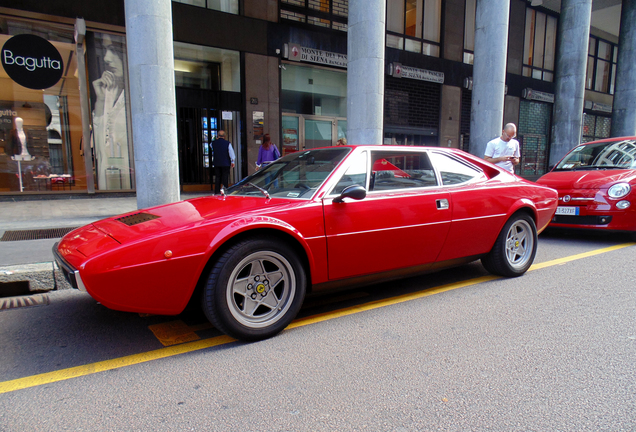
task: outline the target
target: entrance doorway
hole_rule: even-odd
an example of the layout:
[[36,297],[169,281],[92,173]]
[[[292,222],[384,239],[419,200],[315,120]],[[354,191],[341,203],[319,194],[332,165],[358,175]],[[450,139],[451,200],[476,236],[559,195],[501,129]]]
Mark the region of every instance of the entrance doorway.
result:
[[347,122],[346,118],[292,114],[283,114],[282,119],[283,155],[291,153],[300,150],[329,146],[335,146],[339,138],[346,138]]
[[210,145],[217,137],[219,130],[224,130],[226,134],[226,139],[232,143],[236,159],[235,167],[230,172],[230,184],[234,184],[241,179],[242,154],[241,147],[242,140],[240,118],[240,110],[236,109],[240,102],[240,92],[235,97],[232,93],[224,92],[210,92],[203,90],[192,90],[177,87],[177,119],[180,183],[184,191],[211,191],[211,166],[213,166],[213,159],[210,149]]

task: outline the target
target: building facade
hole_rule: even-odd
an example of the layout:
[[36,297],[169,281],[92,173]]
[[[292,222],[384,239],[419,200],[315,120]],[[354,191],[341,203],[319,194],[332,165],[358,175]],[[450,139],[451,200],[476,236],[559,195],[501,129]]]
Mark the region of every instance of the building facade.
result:
[[[220,129],[225,130],[238,158],[231,176],[231,183],[253,172],[260,143],[268,132],[283,154],[331,144],[347,136],[347,40],[349,0],[181,0],[172,2],[173,39],[180,185],[183,191],[210,190],[210,144]],[[127,62],[127,46],[124,2],[84,2],[79,0],[23,1],[15,2],[0,1],[0,43],[3,47],[0,94],[0,194],[93,193],[130,191],[135,189],[135,162]],[[386,0],[383,142],[377,144],[431,145],[469,149],[477,0]],[[559,28],[559,1],[510,0],[507,42],[506,87],[502,123],[517,123],[522,156],[516,173],[534,179],[548,170],[552,138],[558,39],[564,35]],[[580,141],[609,137],[618,58],[621,0],[614,0],[593,9],[588,45],[584,110]]]

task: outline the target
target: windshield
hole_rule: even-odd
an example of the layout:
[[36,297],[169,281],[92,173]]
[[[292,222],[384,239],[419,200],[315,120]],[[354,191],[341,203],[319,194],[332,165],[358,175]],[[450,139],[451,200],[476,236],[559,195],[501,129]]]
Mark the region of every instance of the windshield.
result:
[[259,196],[269,197],[310,199],[318,189],[351,150],[349,147],[339,147],[295,152],[277,160],[226,190],[226,195]]
[[623,140],[610,142],[591,144],[586,144],[579,146],[574,149],[559,163],[555,169],[559,171],[576,170],[615,169],[631,169],[636,168],[636,141],[632,140]]

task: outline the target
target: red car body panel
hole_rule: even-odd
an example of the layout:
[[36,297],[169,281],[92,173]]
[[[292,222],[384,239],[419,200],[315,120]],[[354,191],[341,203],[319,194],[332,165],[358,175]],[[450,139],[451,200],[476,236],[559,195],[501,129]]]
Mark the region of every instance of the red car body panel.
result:
[[[558,221],[566,219],[560,218],[556,214],[549,227],[559,228],[628,231],[636,231],[636,169],[614,169],[600,170],[595,169],[560,171],[554,170],[537,179],[537,183],[557,190],[559,197],[559,207],[576,207],[578,212],[575,220],[571,218],[569,220],[577,223],[564,223]],[[617,199],[609,197],[608,192],[609,188],[618,183],[629,183],[632,191],[626,196]],[[618,142],[626,140],[636,140],[636,136],[606,139],[583,144],[588,145],[601,143]],[[632,203],[628,209],[620,209],[616,207],[617,203],[626,200]],[[586,223],[589,222],[601,222],[600,218],[611,218],[610,223]],[[564,202],[564,197],[568,197],[568,202]]]
[[[146,209],[99,221],[67,234],[56,247],[59,256],[78,271],[87,292],[107,307],[118,310],[162,314],[178,314],[184,309],[199,282],[204,281],[209,261],[237,236],[266,231],[283,237],[296,244],[306,259],[310,285],[319,289],[336,281],[412,268],[424,269],[434,264],[459,258],[479,256],[489,252],[506,220],[518,210],[526,211],[534,217],[539,233],[546,227],[556,208],[556,192],[514,176],[480,159],[457,150],[436,150],[455,155],[479,167],[485,173],[479,181],[464,185],[368,192],[367,198],[336,203],[328,193],[345,171],[348,158],[360,153],[351,145],[352,150],[318,189],[311,199],[285,199],[260,196],[209,196]],[[141,223],[128,225],[121,219],[138,213],[157,217]],[[411,151],[415,149],[390,146],[390,151]],[[441,200],[448,202],[448,208],[439,209]],[[372,146],[373,151],[389,146]]]

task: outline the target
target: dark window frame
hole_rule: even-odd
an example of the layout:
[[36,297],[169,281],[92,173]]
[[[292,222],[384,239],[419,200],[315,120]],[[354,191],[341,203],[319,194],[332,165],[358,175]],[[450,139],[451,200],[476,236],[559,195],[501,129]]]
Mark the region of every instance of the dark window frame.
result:
[[[439,26],[440,30],[439,43],[422,37],[420,38],[408,35],[405,33],[400,33],[388,30],[388,5],[389,0],[387,0],[387,8],[385,20],[386,23],[385,30],[386,35],[390,35],[403,38],[405,40],[407,39],[417,41],[420,45],[420,50],[419,54],[428,55],[423,53],[422,47],[424,43],[438,47],[439,55],[432,57],[443,58],[443,46],[444,26],[443,28],[444,20],[444,12],[445,0],[440,0],[440,7]],[[409,0],[400,0],[404,2],[403,29],[406,29],[406,2]],[[425,7],[422,7],[422,33],[424,33],[424,25]],[[402,51],[413,52],[405,49],[406,44],[405,42],[400,50]],[[424,4],[427,0],[422,0]],[[394,49],[400,49],[398,48],[391,47]]]
[[[522,70],[521,75],[530,78],[548,82],[554,82],[556,77],[556,64],[558,55],[557,52],[558,48],[557,44],[559,20],[557,15],[553,14],[546,10],[541,10],[527,6],[526,7],[526,14],[524,18],[524,29],[523,33],[524,41],[524,49],[522,55]],[[538,67],[531,64],[526,64],[525,39],[527,28],[527,16],[529,9],[537,13],[541,13],[546,16],[543,39],[543,59],[542,66]],[[554,55],[554,68],[551,70],[545,68],[546,47],[548,22],[549,17],[552,17],[556,19]],[[534,61],[536,47],[534,43],[531,43],[532,49],[531,57]],[[535,78],[533,76],[534,71],[541,71],[541,79]],[[536,29],[537,21],[535,16],[535,27],[532,37],[533,41],[536,34]],[[552,74],[552,79],[548,80],[544,78],[546,73]],[[524,75],[524,69],[530,69],[530,76]]]
[[[615,89],[615,71],[617,67],[618,53],[617,54],[618,46],[619,45],[597,36],[589,35],[588,44],[588,54],[587,56],[588,62],[591,57],[594,61],[590,88],[587,85],[588,80],[587,73],[587,62],[586,65],[586,78],[585,89],[588,91],[593,91],[599,93],[614,95]],[[595,89],[596,80],[599,61],[601,61],[609,63],[610,67],[608,75],[607,92],[600,91]],[[598,56],[599,42],[603,42],[609,45],[611,50],[610,59],[607,60]],[[590,55],[589,48],[589,39],[595,39],[594,49],[594,53]]]
[[[284,0],[279,0],[279,21],[305,24],[320,28],[338,31],[342,32],[342,31],[346,32],[348,27],[348,2],[347,5],[347,16],[336,14],[333,13],[333,0],[329,0],[329,11],[326,12],[315,9],[309,7],[309,0],[298,0],[304,3],[304,6],[301,6],[285,2]],[[291,12],[303,16],[303,18],[296,20],[283,17],[283,12]],[[308,21],[308,17],[316,18],[317,19],[328,22],[328,26],[318,25]],[[337,26],[333,26],[335,22]]]

